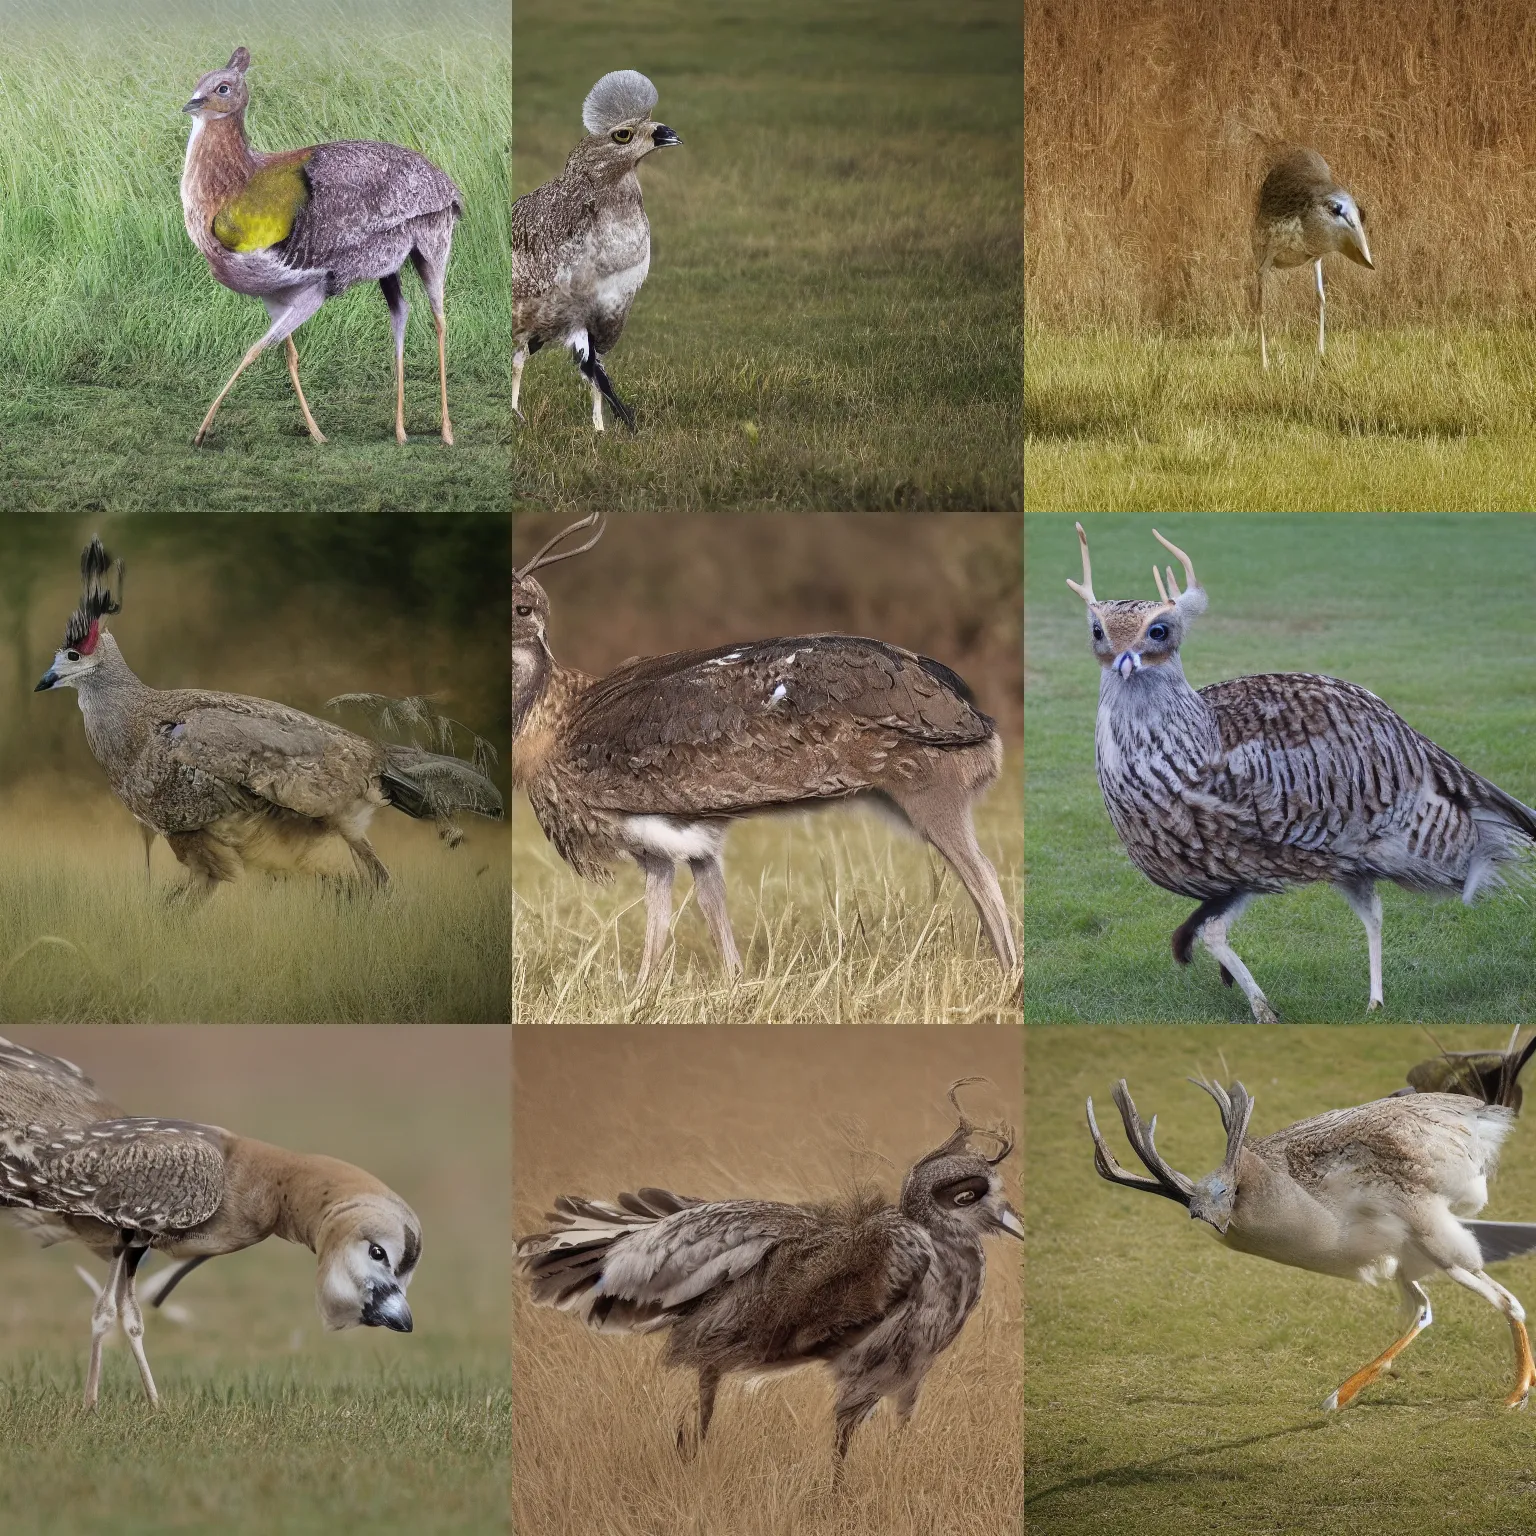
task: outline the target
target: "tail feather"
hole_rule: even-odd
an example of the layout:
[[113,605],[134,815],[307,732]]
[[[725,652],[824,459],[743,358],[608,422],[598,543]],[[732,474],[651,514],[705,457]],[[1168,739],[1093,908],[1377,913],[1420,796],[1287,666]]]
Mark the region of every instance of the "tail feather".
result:
[[577,353],[578,366],[583,375],[596,385],[602,395],[630,432],[635,432],[636,424],[633,410],[620,399],[603,367],[596,351],[589,346],[583,354]]
[[379,780],[391,804],[414,818],[435,820],[441,825],[450,824],[452,815],[467,811],[498,820],[503,814],[502,796],[490,778],[461,758],[433,753],[411,745],[388,745],[386,767]]
[[1536,1223],[1469,1221],[1461,1223],[1477,1239],[1484,1266],[1536,1252]]

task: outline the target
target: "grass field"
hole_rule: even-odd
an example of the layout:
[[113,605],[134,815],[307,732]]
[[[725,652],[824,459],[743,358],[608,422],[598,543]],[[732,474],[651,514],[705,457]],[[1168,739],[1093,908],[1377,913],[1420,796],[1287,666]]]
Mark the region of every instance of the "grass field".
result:
[[[955,1344],[933,1365],[913,1419],[900,1435],[884,1409],[852,1441],[842,1490],[832,1487],[831,1390],[822,1370],[800,1371],[749,1394],[736,1379],[724,1383],[707,1444],[692,1462],[677,1456],[673,1433],[694,1399],[691,1373],[662,1371],[656,1363],[660,1340],[593,1334],[568,1316],[528,1305],[520,1284],[514,1309],[513,1501],[515,1529],[540,1536],[649,1536],[662,1531],[699,1536],[971,1536],[1017,1530],[1021,1495],[1022,1275],[1018,1245],[1002,1235],[988,1243],[984,1293]],[[954,1130],[944,1093],[956,1077],[985,1073],[995,1086],[969,1089],[967,1105],[977,1121],[1017,1120],[1021,1032],[986,1028],[886,1030],[876,1050],[868,1033],[831,1030],[517,1030],[514,1039],[515,1231],[538,1231],[555,1195],[571,1191],[605,1199],[645,1182],[711,1198],[823,1199],[866,1179],[893,1196],[905,1169]],[[1015,1157],[1002,1167],[1013,1199],[1020,1174]]]
[[[1536,701],[1531,674],[1536,632],[1525,616],[1536,557],[1536,523],[1514,516],[1292,516],[1158,517],[1157,528],[1189,552],[1211,601],[1182,649],[1184,670],[1194,686],[1254,671],[1316,671],[1368,687],[1426,735],[1527,804],[1536,800]],[[1155,887],[1129,863],[1104,810],[1094,768],[1094,729],[1099,669],[1088,647],[1083,604],[1064,584],[1081,571],[1070,517],[1026,518],[1026,1018],[1048,1022],[1247,1020],[1242,994],[1222,987],[1204,951],[1185,969],[1170,957],[1169,936],[1194,905]],[[1512,890],[1466,910],[1459,902],[1435,903],[1383,885],[1386,1019],[1511,1023],[1536,1015],[1536,938],[1529,895]],[[1368,979],[1363,928],[1341,898],[1325,887],[1313,886],[1258,902],[1233,930],[1233,943],[1282,1017],[1295,1023],[1363,1020]],[[1093,554],[1095,590],[1104,598],[1152,596],[1149,566],[1157,550],[1147,517],[1085,518]]]
[[[1131,1530],[1153,1536],[1401,1530],[1505,1536],[1530,1528],[1535,1493],[1529,1418],[1502,1407],[1514,1375],[1508,1328],[1488,1304],[1447,1282],[1430,1285],[1435,1325],[1400,1359],[1398,1380],[1383,1379],[1341,1414],[1322,1414],[1322,1399],[1395,1336],[1396,1287],[1370,1289],[1224,1250],[1170,1202],[1111,1187],[1096,1176],[1082,1105],[1091,1093],[1107,1140],[1127,1166],[1134,1165],[1108,1095],[1123,1074],[1143,1115],[1159,1112],[1159,1148],[1173,1166],[1197,1178],[1220,1163],[1224,1140],[1214,1105],[1184,1078],[1198,1071],[1244,1082],[1257,1099],[1253,1133],[1264,1135],[1298,1119],[1391,1092],[1435,1046],[1418,1028],[1031,1030],[1027,1042],[1029,1308],[1027,1314],[1028,1530],[1056,1535]],[[1536,1163],[1527,1128],[1510,1142],[1486,1214],[1492,1219],[1527,1219],[1536,1205]],[[1536,1288],[1536,1266],[1528,1259],[1499,1265],[1496,1278],[1527,1300]],[[1508,1031],[1435,1031],[1448,1049],[1502,1045]]]
[[311,881],[250,876],[218,890],[199,908],[174,901],[185,874],[162,842],[156,845],[148,880],[138,830],[124,808],[104,799],[86,808],[30,794],[7,799],[0,824],[0,1021],[409,1022],[493,1022],[508,1019],[508,860],[505,828],[488,822],[469,827],[466,843],[452,852],[440,846],[430,824],[377,824],[371,839],[394,878],[385,894],[345,894]]
[[[510,247],[506,155],[510,132],[508,12],[483,0],[456,0],[426,24],[407,6],[338,0],[265,4],[147,0],[130,8],[0,1],[0,231],[12,276],[0,303],[0,496],[12,511],[97,505],[107,510],[500,509],[506,505]],[[190,443],[207,405],[268,321],[259,303],[221,288],[184,232],[178,188],[189,122],[179,112],[200,75],[223,65],[238,42],[251,48],[249,133],[259,149],[345,138],[382,138],[416,147],[445,168],[466,196],[447,283],[450,403],[458,446],[446,451],[437,439],[435,339],[419,283],[405,282],[414,309],[406,349],[408,447],[393,442],[392,359],[386,309],[371,283],[331,302],[296,334],[306,391],[329,444],[309,442],[278,350],[253,365],[222,409],[205,448]]]
[[150,1311],[145,1341],[163,1401],[160,1413],[148,1413],[126,1348],[108,1349],[100,1411],[88,1417],[78,1404],[88,1350],[91,1298],[71,1267],[102,1267],[74,1243],[41,1251],[18,1230],[0,1229],[0,1410],[7,1428],[0,1450],[0,1521],[13,1536],[156,1536],[171,1531],[327,1536],[341,1532],[461,1532],[490,1536],[506,1531],[509,1406],[506,1299],[507,1033],[504,1029],[221,1028],[8,1029],[19,1042],[75,1059],[128,1110],[202,1119],[301,1150],[326,1152],[364,1165],[409,1200],[423,1222],[423,1257],[410,1294],[416,1329],[407,1337],[369,1328],[327,1336],[315,1312],[313,1257],[276,1239],[197,1271],[172,1298],[192,1314],[184,1325]]
[[823,7],[800,0],[768,10],[736,0],[702,9],[679,0],[641,0],[621,8],[551,0],[518,0],[515,23],[515,191],[525,192],[558,174],[580,131],[580,102],[604,71],[627,66],[647,72],[661,93],[656,115],[683,136],[684,147],[653,155],[640,170],[654,239],[650,274],[608,367],[619,393],[637,409],[639,433],[591,433],[587,393],[565,353],[530,360],[513,451],[516,500],[562,508],[1015,508],[1020,504],[1021,30],[1018,9],[997,0],[904,0]]
[[[513,1019],[522,1024],[639,1023],[1002,1023],[1018,1018],[1017,980],[1001,973],[963,886],[934,851],[867,814],[838,812],[746,822],[731,833],[726,866],[728,901],[745,975],[733,984],[723,972],[685,874],[675,885],[674,947],[643,994],[633,990],[645,925],[643,881],[635,868],[621,870],[610,887],[580,881],[545,839],[523,795],[513,804]],[[979,844],[997,869],[1009,910],[1018,911],[1023,831],[1017,769],[1005,773],[976,813]]]

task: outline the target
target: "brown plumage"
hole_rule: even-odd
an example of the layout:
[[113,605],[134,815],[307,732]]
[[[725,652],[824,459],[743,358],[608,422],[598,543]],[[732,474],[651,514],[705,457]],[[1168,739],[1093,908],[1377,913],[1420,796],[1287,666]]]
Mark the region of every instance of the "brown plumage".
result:
[[600,680],[557,665],[547,642],[549,599],[531,573],[542,565],[590,549],[601,531],[579,549],[549,555],[561,539],[596,522],[596,513],[560,534],[513,575],[513,780],[527,791],[540,825],[563,858],[585,878],[606,879],[609,864],[628,856],[646,873],[647,937],[638,980],[646,981],[666,942],[675,861],[689,862],[702,909],[728,970],[741,968],[725,904],[721,848],[731,820],[745,815],[845,801],[875,801],[939,850],[965,884],[1003,968],[1016,965],[1015,945],[996,873],[976,843],[970,807],[998,776],[1002,753],[994,722],[976,707],[963,680],[939,662],[879,641],[840,635],[788,637],[630,661]]
[[[985,1271],[983,1239],[1000,1232],[1023,1238],[1022,1222],[1004,1198],[996,1167],[1012,1152],[1012,1133],[972,1126],[955,1097],[965,1078],[949,1090],[961,1123],[954,1134],[910,1168],[896,1206],[873,1193],[807,1206],[743,1199],[707,1202],[656,1188],[620,1195],[617,1204],[561,1195],[549,1217],[554,1230],[525,1237],[516,1245],[535,1303],[574,1313],[599,1331],[633,1333],[668,1330],[662,1364],[694,1369],[699,1375],[698,1441],[706,1438],[719,1382],[728,1373],[768,1374],[822,1361],[837,1382],[836,1451],[842,1458],[854,1430],[889,1396],[904,1421],[913,1412],[924,1375],[958,1335],[981,1293]],[[968,1144],[978,1134],[996,1143],[995,1155],[986,1157]]]
[[159,1303],[187,1270],[213,1257],[231,1254],[274,1236],[307,1246],[318,1256],[317,1304],[327,1329],[373,1326],[409,1333],[413,1324],[405,1295],[421,1251],[420,1223],[404,1200],[364,1170],[332,1158],[293,1152],[207,1124],[125,1115],[72,1063],[0,1039],[0,1205],[45,1244],[77,1239],[112,1267],[92,1315],[92,1345],[84,1398],[87,1409],[97,1402],[104,1339],[121,1320],[151,1405],[159,1400],[143,1345],[143,1319],[135,1289],[136,1270],[151,1249],[187,1262],[156,1292]]

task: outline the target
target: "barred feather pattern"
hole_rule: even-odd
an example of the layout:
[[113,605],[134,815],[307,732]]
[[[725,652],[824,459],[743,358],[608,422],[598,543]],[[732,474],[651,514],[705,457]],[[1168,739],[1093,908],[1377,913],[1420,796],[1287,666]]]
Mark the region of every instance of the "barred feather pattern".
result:
[[1236,892],[1271,893],[1298,882],[1325,881],[1348,886],[1385,879],[1422,892],[1456,892],[1468,901],[1536,843],[1536,814],[1414,730],[1378,698],[1357,685],[1314,674],[1261,674],[1191,689],[1176,658],[1137,674],[1129,687],[1111,669],[1103,672],[1096,744],[1098,775],[1108,813],[1134,864],[1162,888],[1205,901]]

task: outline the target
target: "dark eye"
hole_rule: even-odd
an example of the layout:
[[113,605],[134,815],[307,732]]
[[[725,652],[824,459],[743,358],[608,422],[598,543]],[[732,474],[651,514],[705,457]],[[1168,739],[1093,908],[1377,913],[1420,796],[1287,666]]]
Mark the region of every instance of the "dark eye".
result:
[[79,652],[71,649],[66,652],[66,660],[73,662],[78,662],[81,658]]
[[1154,641],[1164,641],[1168,636],[1168,627],[1164,624],[1159,623],[1150,626],[1147,632],[1148,638]]
[[612,139],[615,143],[623,145],[629,143],[633,137],[633,130],[625,128],[615,130],[612,134]]
[[217,94],[224,95],[228,95],[230,90],[229,84],[225,83],[217,87]]
[[515,610],[517,616],[526,617],[532,615],[533,609],[531,605],[516,605]]
[[973,1189],[962,1189],[954,1196],[954,1204],[958,1206],[965,1206],[976,1202],[979,1197],[978,1192]]
[[387,1254],[381,1246],[375,1243],[370,1243],[368,1251],[369,1258],[376,1262],[387,1263]]
[[1104,632],[1099,624],[1095,623],[1092,630],[1093,638],[1097,641],[1102,641],[1104,638]]

